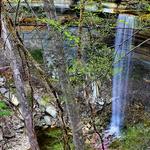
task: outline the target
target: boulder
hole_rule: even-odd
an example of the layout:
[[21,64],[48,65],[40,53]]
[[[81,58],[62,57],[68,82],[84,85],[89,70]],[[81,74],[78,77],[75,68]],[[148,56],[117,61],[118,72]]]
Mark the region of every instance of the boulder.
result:
[[3,128],[3,133],[5,138],[11,138],[15,137],[15,132],[12,128],[5,126]]
[[2,87],[0,89],[0,93],[3,94],[5,94],[8,90],[6,88]]
[[99,105],[103,106],[105,103],[104,101],[99,101],[99,103],[98,101]]
[[38,104],[41,106],[42,106],[46,107],[49,103],[50,99],[49,95],[45,94],[41,96],[37,99]]
[[19,123],[16,125],[15,125],[14,129],[17,130],[24,128],[24,124],[25,123],[21,122]]
[[7,99],[11,99],[12,98],[12,94],[10,92],[6,92],[4,95]]
[[48,116],[44,116],[44,119],[46,123],[46,125],[50,126],[52,123],[50,116],[46,115]]
[[56,118],[57,112],[55,107],[51,105],[49,106],[47,106],[46,109],[46,113],[47,113],[53,117],[54,118]]
[[5,77],[0,77],[0,86],[4,86],[5,85],[6,81]]
[[106,103],[109,104],[112,102],[112,98],[110,98],[106,100]]
[[34,93],[34,95],[33,96],[36,101],[39,101],[41,99],[41,95],[40,97],[38,93]]
[[16,96],[14,95],[12,95],[11,101],[14,106],[18,106],[19,104],[19,102]]

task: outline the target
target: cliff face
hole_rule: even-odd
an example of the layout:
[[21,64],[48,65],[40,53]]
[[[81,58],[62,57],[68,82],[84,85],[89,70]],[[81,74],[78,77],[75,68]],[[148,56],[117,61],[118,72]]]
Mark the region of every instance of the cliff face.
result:
[[133,15],[137,16],[137,24],[135,28],[135,31],[133,45],[133,58],[135,58],[146,63],[150,65],[150,29],[149,30],[150,24],[150,1],[146,1],[146,0],[141,2],[140,0],[134,0],[128,1],[130,0],[123,0],[121,1],[119,0],[114,1],[118,4],[120,5],[117,7],[111,3],[104,3],[104,6],[109,9],[113,9],[113,13],[117,14],[122,13],[130,14]]
[[[140,33],[135,36],[135,44],[133,45],[138,46],[139,44],[140,46],[135,49],[133,57],[143,61],[145,61],[150,64],[150,36],[149,34],[150,30],[148,30],[148,31],[144,33]],[[140,43],[141,44],[143,45],[140,45]]]

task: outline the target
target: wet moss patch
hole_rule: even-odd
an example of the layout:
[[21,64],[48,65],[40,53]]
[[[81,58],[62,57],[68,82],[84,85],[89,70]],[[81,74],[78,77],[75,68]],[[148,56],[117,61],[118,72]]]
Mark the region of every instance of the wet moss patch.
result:
[[42,64],[43,62],[43,54],[41,49],[34,49],[36,50],[31,50],[30,52],[32,56],[38,63]]
[[61,150],[61,149],[63,150],[63,134],[60,128],[46,128],[48,129],[40,130],[39,130],[37,135],[39,144],[40,145],[40,149],[43,150]]
[[[63,136],[63,130],[62,132],[61,128],[54,127],[56,128],[48,128],[43,130],[39,130],[37,134],[38,140],[39,146],[40,144],[40,149],[43,150],[62,150],[64,149]],[[72,138],[70,135],[69,139],[70,137],[69,145],[71,146],[71,150],[74,150],[74,147],[72,142]]]

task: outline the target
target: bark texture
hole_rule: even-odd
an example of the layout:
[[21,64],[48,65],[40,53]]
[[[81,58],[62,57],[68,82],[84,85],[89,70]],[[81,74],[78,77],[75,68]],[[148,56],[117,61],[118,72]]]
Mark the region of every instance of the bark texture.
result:
[[[63,35],[59,31],[55,30],[49,28],[50,34],[51,44],[52,44],[50,49],[47,49],[48,53],[52,53],[52,56],[50,56],[52,60],[54,66],[58,73],[59,80],[63,94],[63,99],[64,99],[66,104],[69,117],[72,129],[73,135],[73,141],[75,146],[75,150],[84,150],[84,143],[82,131],[82,126],[80,121],[79,108],[77,103],[76,102],[75,97],[75,93],[73,88],[70,83],[68,74],[66,73],[67,68],[64,50],[63,47]],[[44,8],[47,14],[47,18],[52,19],[57,19],[55,8],[53,0],[43,0],[44,4]],[[55,12],[50,12],[53,11]]]
[[[22,75],[19,69],[19,64],[17,60],[16,53],[15,54],[17,47],[17,43],[13,41],[13,38],[17,38],[18,37],[13,37],[14,34],[12,33],[11,24],[7,18],[7,16],[2,23],[2,37],[5,43],[5,48],[7,52],[7,57],[9,57],[10,61],[10,65],[12,70],[15,83],[15,86],[17,91],[18,99],[20,102],[20,104],[22,115],[23,116],[26,128],[28,137],[29,137],[29,140],[31,147],[32,150],[39,150],[39,147],[36,136],[33,123],[32,116],[29,106],[27,97],[26,96],[25,90],[25,86],[24,84]],[[11,33],[12,36],[7,36],[9,35],[8,32]],[[7,24],[7,28],[6,26]]]

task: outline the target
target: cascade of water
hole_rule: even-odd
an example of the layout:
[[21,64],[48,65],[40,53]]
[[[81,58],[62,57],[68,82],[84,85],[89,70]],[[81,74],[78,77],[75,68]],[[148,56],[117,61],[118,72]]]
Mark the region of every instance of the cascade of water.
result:
[[126,54],[131,48],[132,41],[133,35],[133,30],[135,23],[135,16],[131,15],[124,14],[120,14],[118,18],[117,25],[117,30],[115,42],[115,49],[114,70],[113,80],[112,99],[112,115],[110,127],[110,133],[115,135],[118,136],[120,135],[120,129],[123,124],[124,116],[125,104],[126,106],[127,93],[128,83],[129,69],[131,57],[131,53],[130,52],[127,56]]

